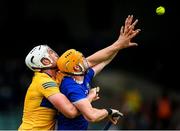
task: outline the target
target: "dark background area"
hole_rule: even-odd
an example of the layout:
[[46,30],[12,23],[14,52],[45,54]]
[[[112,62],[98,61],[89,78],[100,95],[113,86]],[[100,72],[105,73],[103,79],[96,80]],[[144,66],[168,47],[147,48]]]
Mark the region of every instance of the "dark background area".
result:
[[[137,73],[162,84],[168,88],[178,88],[177,82],[178,80],[176,76],[177,75],[178,65],[177,67],[179,53],[178,46],[178,13],[177,1],[159,0],[142,1],[124,0],[101,1],[83,0],[74,1],[70,0],[64,1],[60,0],[47,1],[49,0],[21,0],[17,1],[9,0],[1,0],[0,9],[0,22],[1,42],[1,59],[2,63],[8,59],[17,58],[24,64],[24,59],[28,51],[34,46],[40,43],[49,45],[60,54],[70,48],[75,48],[80,50],[87,56],[98,50],[108,45],[109,45],[117,39],[119,34],[119,30],[128,14],[133,14],[139,21],[137,27],[143,31],[133,40],[139,44],[139,47],[126,49],[122,51],[117,60],[111,65],[113,66]],[[166,8],[166,13],[161,16],[156,15],[155,10],[160,4]]]
[[[119,53],[109,66],[108,69],[117,69],[132,73],[136,76],[158,84],[162,90],[172,90],[179,93],[179,59],[179,14],[177,0],[113,0],[109,1],[97,0],[17,0],[0,0],[0,7],[0,58],[1,62],[0,66],[1,70],[0,75],[0,95],[1,99],[0,103],[1,107],[1,111],[5,110],[9,107],[22,104],[32,73],[25,65],[24,60],[29,51],[35,46],[41,44],[47,44],[59,54],[61,54],[68,49],[74,48],[82,52],[87,56],[111,44],[116,41],[119,35],[120,27],[124,24],[125,18],[129,15],[133,14],[139,21],[136,27],[141,29],[141,33],[132,40],[138,43],[139,47],[133,47],[121,50]],[[165,7],[166,11],[165,14],[160,16],[156,14],[155,10],[160,5]],[[174,105],[179,106],[178,102]]]

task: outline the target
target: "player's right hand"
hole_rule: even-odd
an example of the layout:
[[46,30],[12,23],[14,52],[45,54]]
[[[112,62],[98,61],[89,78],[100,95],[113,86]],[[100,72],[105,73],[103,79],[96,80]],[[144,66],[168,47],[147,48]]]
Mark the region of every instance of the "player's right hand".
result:
[[123,117],[123,114],[119,111],[115,109],[110,109],[112,110],[112,114],[110,115],[109,116],[110,121],[114,124],[118,124],[117,123],[119,119],[119,118]]
[[111,109],[112,111],[112,112],[111,116],[114,117],[122,117],[123,115],[120,111],[115,109]]

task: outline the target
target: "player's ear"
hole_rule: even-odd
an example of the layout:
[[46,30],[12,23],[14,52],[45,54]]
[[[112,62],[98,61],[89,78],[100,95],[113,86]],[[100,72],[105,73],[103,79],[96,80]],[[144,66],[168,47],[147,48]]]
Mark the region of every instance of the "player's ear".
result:
[[48,65],[52,62],[50,60],[46,58],[42,58],[41,60],[42,64],[47,65]]

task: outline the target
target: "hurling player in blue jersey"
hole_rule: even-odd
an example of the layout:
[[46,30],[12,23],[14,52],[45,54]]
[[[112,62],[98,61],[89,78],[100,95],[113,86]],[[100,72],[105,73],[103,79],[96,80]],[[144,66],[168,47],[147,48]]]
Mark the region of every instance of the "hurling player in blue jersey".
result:
[[[125,22],[125,26],[124,27],[122,26],[118,40],[111,45],[101,50],[90,56],[85,59],[85,58],[82,53],[73,49],[68,50],[64,54],[60,56],[57,62],[57,65],[60,71],[65,75],[61,82],[60,89],[61,93],[63,93],[76,107],[80,112],[81,114],[78,116],[72,119],[67,118],[63,114],[59,113],[58,118],[58,130],[87,130],[88,128],[88,122],[97,122],[109,116],[110,120],[115,124],[118,120],[113,118],[114,114],[120,115],[121,117],[122,113],[121,113],[117,110],[109,108],[101,109],[99,109],[92,107],[91,103],[87,97],[91,96],[91,93],[94,94],[95,89],[90,89],[90,84],[94,76],[100,72],[104,67],[112,61],[112,60],[117,54],[119,50],[128,47],[137,45],[136,43],[132,43],[131,40],[133,38],[139,33],[140,29],[133,30],[137,22],[137,20],[136,19],[133,23],[133,16],[131,15],[132,16],[128,16]],[[92,97],[92,101],[97,99],[95,98],[97,97]]]

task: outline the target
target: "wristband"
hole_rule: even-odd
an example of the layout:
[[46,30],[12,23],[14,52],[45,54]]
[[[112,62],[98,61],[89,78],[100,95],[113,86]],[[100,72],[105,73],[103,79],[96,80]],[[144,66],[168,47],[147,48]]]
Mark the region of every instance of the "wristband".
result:
[[108,108],[106,108],[106,109],[108,113],[108,115],[111,115],[112,113],[112,109]]

